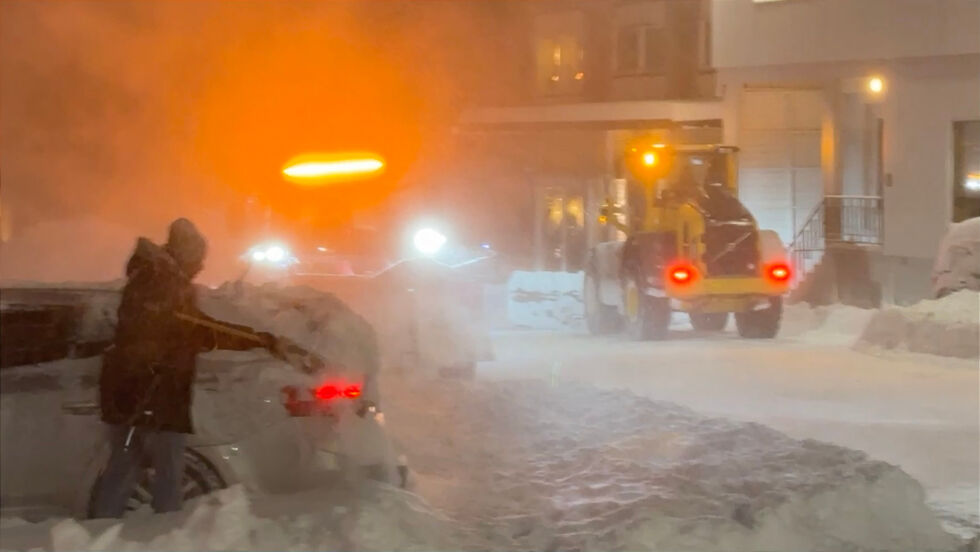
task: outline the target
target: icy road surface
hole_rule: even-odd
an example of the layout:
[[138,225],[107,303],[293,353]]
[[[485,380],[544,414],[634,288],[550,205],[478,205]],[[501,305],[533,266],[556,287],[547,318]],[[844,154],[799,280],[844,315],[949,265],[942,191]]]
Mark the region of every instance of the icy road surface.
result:
[[723,334],[696,334],[683,323],[676,323],[670,341],[635,343],[623,338],[540,332],[508,332],[495,335],[496,361],[480,364],[478,377],[499,380],[537,378],[552,382],[586,382],[607,390],[624,389],[649,398],[679,403],[705,415],[762,423],[797,438],[811,438],[865,451],[873,458],[895,464],[924,484],[931,504],[950,529],[965,534],[980,532],[978,487],[980,476],[980,389],[977,360],[894,352],[860,352],[852,349],[853,327],[767,340],[742,340],[730,328]]

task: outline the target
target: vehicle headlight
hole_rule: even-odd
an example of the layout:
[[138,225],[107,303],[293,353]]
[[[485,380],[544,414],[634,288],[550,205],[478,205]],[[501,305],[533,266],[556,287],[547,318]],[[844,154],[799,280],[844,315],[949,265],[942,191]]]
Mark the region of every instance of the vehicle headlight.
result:
[[413,237],[413,243],[417,250],[424,255],[429,256],[436,254],[445,244],[447,240],[446,236],[432,228],[423,228],[415,233]]
[[298,261],[285,246],[277,244],[262,244],[253,247],[245,253],[244,258],[253,263],[260,263],[273,266],[284,267],[297,263]]

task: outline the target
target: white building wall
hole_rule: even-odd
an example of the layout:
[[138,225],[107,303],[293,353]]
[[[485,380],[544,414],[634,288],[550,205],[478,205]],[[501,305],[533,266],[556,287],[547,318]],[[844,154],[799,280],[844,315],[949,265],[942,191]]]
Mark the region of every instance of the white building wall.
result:
[[885,173],[891,175],[891,183],[884,188],[885,233],[884,247],[886,255],[932,258],[940,239],[952,217],[953,175],[953,121],[980,120],[980,56],[971,56],[963,59],[909,63],[897,66],[891,79],[888,103],[885,107]]
[[748,0],[712,0],[713,64],[718,69],[744,67],[872,59],[880,60],[901,58],[954,55],[980,52],[980,34],[977,29],[980,18],[980,0],[782,0],[763,2]]
[[[825,122],[821,135],[821,163],[825,193],[865,194],[878,191],[869,138],[877,117],[884,119],[884,255],[906,258],[930,259],[951,217],[953,176],[953,121],[980,119],[980,0],[779,0],[762,3],[749,0],[712,0],[713,55],[724,105],[726,141],[737,141],[736,129],[742,125],[739,103],[746,87],[823,88],[825,97]],[[871,74],[885,77],[886,91],[874,104],[861,88]]]

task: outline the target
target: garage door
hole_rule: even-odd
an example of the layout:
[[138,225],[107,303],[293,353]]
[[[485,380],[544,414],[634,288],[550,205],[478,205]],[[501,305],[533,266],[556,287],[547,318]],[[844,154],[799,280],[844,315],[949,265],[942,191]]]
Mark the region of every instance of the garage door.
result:
[[743,90],[738,119],[738,144],[741,148],[740,163],[739,196],[756,218],[761,228],[775,230],[786,244],[790,243],[822,196],[822,181],[820,165],[820,131],[823,107],[822,95],[819,90],[751,88]]

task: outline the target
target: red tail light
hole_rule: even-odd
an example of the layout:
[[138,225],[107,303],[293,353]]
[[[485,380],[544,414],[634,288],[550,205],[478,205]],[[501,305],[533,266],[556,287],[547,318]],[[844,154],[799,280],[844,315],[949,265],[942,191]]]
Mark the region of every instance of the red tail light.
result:
[[676,284],[686,284],[694,280],[695,276],[695,268],[688,266],[676,266],[669,269],[669,279]]
[[361,389],[359,385],[355,384],[346,384],[327,383],[313,390],[313,393],[316,399],[325,401],[340,398],[355,399],[361,396]]
[[790,268],[785,264],[780,263],[778,264],[769,265],[767,272],[770,279],[777,282],[783,282],[788,281],[791,275]]
[[336,404],[330,401],[337,399],[358,399],[362,393],[360,385],[343,382],[324,383],[320,387],[304,390],[301,397],[300,389],[294,386],[286,386],[281,389],[283,406],[291,416],[303,417],[329,414]]

